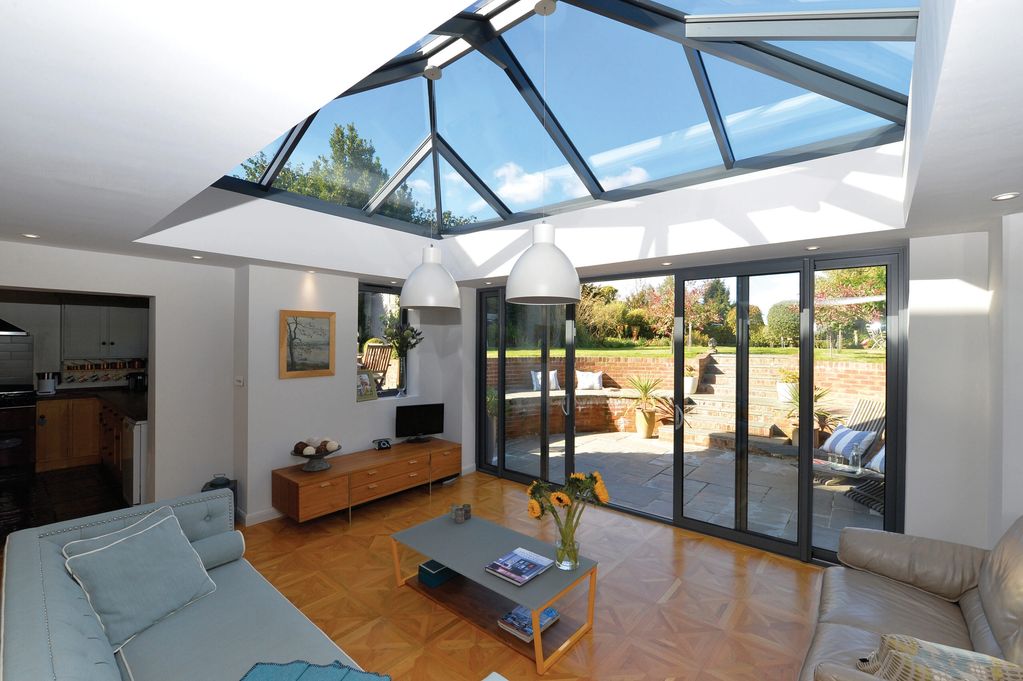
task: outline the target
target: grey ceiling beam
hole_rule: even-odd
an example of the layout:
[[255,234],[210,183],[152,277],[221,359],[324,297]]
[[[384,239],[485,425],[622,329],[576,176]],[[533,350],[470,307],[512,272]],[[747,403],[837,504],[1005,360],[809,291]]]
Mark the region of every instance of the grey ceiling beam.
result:
[[453,149],[441,135],[437,134],[435,138],[436,150],[469,185],[475,191],[491,206],[501,219],[507,219],[512,215],[511,211],[483,179],[478,176],[472,169]]
[[315,112],[290,130],[282,144],[260,177],[257,183],[265,188],[270,188],[287,163],[291,155],[315,117]]
[[366,215],[371,216],[376,213],[389,196],[412,174],[431,152],[433,147],[432,138],[429,134],[398,169],[378,190],[362,210]]
[[830,41],[913,41],[917,36],[918,11],[894,10],[895,11],[800,13],[712,15],[687,15],[684,20],[686,37],[692,39],[722,41],[797,40]]
[[375,71],[357,83],[340,96],[350,95],[421,76],[429,63],[427,58],[420,58],[409,62],[384,67]]
[[479,52],[488,58],[503,70],[558,149],[593,198],[599,198],[605,192],[598,180],[562,126],[505,41],[500,36],[496,36],[474,45]]
[[431,144],[434,151],[431,155],[432,167],[432,172],[434,180],[435,220],[436,235],[439,235],[443,228],[443,208],[440,178],[439,158],[436,152],[438,136],[435,90],[435,81],[427,79],[428,110],[429,114],[430,136]]
[[713,133],[715,137],[724,166],[727,170],[734,167],[735,159],[720,110],[718,105],[701,55],[698,50],[687,47],[684,50]]
[[806,59],[796,58],[792,53],[769,46],[751,45],[743,43],[694,40],[686,36],[686,20],[690,16],[663,6],[634,0],[561,0],[567,3],[701,51],[746,67],[868,112],[904,126],[907,115],[907,104],[888,90],[883,92],[877,87],[864,87],[866,81]]

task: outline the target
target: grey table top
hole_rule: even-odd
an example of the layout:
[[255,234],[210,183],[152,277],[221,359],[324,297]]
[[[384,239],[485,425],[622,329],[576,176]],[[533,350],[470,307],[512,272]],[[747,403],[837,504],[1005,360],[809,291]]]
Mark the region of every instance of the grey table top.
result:
[[538,609],[598,563],[580,555],[578,568],[571,571],[560,570],[553,566],[523,586],[517,586],[487,572],[484,567],[494,560],[519,547],[555,560],[555,548],[551,545],[475,516],[462,524],[457,524],[445,515],[391,535],[395,540],[437,561],[478,584],[532,610]]

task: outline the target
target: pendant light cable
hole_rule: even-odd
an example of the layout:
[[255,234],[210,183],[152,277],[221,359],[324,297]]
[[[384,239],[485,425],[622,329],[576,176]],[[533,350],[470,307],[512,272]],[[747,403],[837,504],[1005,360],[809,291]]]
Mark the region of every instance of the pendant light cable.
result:
[[[547,95],[547,14],[544,14],[542,23],[543,27],[542,33],[543,47],[542,93],[543,103],[543,134],[548,135],[547,122],[548,102]],[[542,221],[545,221],[546,215],[546,177],[548,160],[547,159],[547,146],[543,142],[543,136],[540,137],[542,148],[542,200],[541,213]]]

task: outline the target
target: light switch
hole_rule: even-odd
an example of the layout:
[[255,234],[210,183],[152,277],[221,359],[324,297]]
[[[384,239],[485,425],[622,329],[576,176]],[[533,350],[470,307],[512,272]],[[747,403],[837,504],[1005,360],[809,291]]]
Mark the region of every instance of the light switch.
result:
[[245,380],[244,376],[235,376],[234,379],[234,385],[237,387],[245,387]]

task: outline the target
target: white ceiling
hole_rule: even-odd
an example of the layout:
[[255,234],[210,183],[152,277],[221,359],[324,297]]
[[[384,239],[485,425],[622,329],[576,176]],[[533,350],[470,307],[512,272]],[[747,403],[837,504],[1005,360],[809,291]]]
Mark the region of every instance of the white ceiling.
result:
[[990,197],[1001,192],[1023,191],[1023,57],[1019,33],[1023,22],[1023,2],[1016,0],[925,0],[922,9],[912,97],[908,152],[907,223],[911,233],[974,231],[996,224],[1003,215],[1023,211],[1023,198],[1004,202],[991,202]]
[[118,0],[55,3],[45,0],[5,0],[0,3],[0,231],[0,239],[16,238],[23,232],[39,233],[47,244],[120,252],[157,252],[155,248],[130,243],[244,159],[464,7],[469,0],[397,0],[365,2],[224,2],[193,0],[159,3]]

